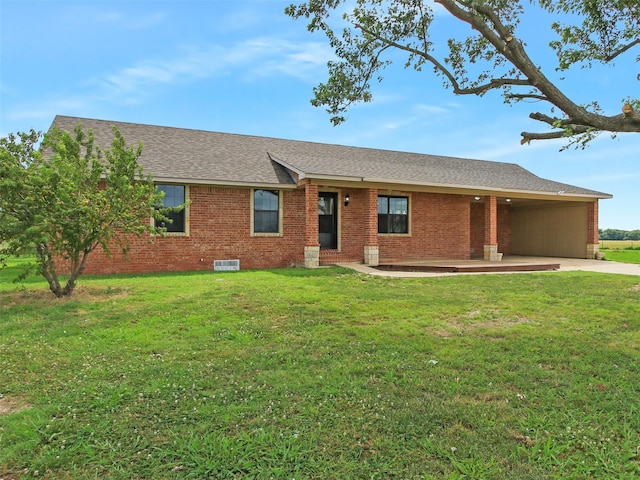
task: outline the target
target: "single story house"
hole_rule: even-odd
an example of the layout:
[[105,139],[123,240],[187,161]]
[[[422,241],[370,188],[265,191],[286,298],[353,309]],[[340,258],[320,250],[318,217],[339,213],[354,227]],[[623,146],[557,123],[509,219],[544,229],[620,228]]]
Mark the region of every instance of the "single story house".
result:
[[598,200],[612,197],[608,194],[544,179],[515,164],[299,141],[61,116],[55,117],[52,126],[71,131],[78,124],[93,131],[98,145],[109,148],[113,139],[112,126],[116,126],[130,145],[145,144],[139,162],[165,193],[165,205],[174,206],[188,201],[190,205],[175,217],[166,236],[134,239],[127,259],[116,253],[110,260],[101,250],[91,254],[85,272],[94,273],[177,271],[212,269],[215,261],[238,260],[242,269],[300,266],[312,267],[339,262],[362,262],[374,266],[383,261],[434,259],[469,259],[477,256],[496,261],[503,255],[519,255],[593,258],[598,250]]

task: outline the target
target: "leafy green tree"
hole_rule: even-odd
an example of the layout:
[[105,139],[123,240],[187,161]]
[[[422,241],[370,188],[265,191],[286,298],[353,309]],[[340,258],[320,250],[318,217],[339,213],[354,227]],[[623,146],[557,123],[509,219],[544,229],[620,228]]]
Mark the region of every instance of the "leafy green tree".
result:
[[[0,140],[0,264],[5,265],[8,256],[35,255],[35,260],[19,278],[24,278],[33,268],[46,279],[55,297],[70,296],[78,278],[83,272],[89,255],[100,245],[109,256],[114,246],[127,253],[131,236],[139,236],[146,232],[157,232],[149,218],[154,217],[166,220],[166,210],[156,208],[161,205],[162,193],[158,192],[150,176],[145,176],[137,161],[142,151],[142,143],[136,147],[128,147],[119,131],[115,127],[111,149],[103,150],[94,144],[94,137],[91,131],[85,132],[79,124],[73,132],[53,130],[43,136],[36,132],[12,134]],[[59,271],[69,275],[65,284],[61,283]]]
[[627,233],[625,230],[617,229],[605,229],[600,231],[600,238],[604,240],[624,240]]
[[632,230],[627,232],[625,236],[625,240],[634,240],[632,241],[640,240],[640,230],[636,229],[637,230]]
[[[621,100],[621,113],[605,114],[596,100],[585,106],[572,99],[560,87],[529,53],[524,39],[519,36],[518,28],[523,16],[544,12],[552,18],[551,27],[558,37],[548,45],[557,57],[557,70],[562,71],[576,65],[589,68],[595,63],[612,63],[640,44],[640,2],[635,0],[337,0],[312,0],[302,4],[289,6],[285,11],[290,17],[309,19],[308,30],[325,32],[338,60],[328,62],[329,78],[314,89],[313,106],[325,106],[335,125],[345,120],[343,115],[353,103],[372,101],[371,83],[382,80],[382,70],[400,58],[404,65],[419,70],[429,66],[455,94],[481,96],[492,90],[500,90],[506,102],[533,101],[549,107],[543,112],[532,112],[529,117],[551,127],[550,131],[540,133],[522,132],[521,144],[543,139],[568,138],[569,144],[583,147],[600,132],[640,132],[640,99],[629,96]],[[450,15],[467,26],[469,33],[465,38],[440,38],[439,23],[445,16],[434,14],[433,5],[438,3]]]

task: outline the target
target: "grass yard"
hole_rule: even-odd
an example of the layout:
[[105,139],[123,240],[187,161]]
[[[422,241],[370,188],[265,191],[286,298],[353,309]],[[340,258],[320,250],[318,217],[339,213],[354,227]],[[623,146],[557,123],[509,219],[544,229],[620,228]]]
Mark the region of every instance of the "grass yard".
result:
[[212,478],[219,479],[494,479],[593,478],[628,479],[640,476],[640,277],[577,272],[400,279],[371,277],[336,268],[82,278],[74,298],[53,301],[40,280],[31,278],[22,288],[10,283],[11,271],[0,272],[0,478],[84,479]]
[[604,254],[606,260],[628,263],[640,264],[640,241],[624,240],[626,241],[612,241],[608,240],[606,241],[601,241],[601,249]]

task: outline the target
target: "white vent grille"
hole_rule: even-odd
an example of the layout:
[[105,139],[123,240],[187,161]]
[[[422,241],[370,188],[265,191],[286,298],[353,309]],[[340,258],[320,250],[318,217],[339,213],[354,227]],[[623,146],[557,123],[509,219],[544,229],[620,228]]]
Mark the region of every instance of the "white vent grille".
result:
[[233,260],[214,260],[214,271],[240,271],[240,259],[235,259]]

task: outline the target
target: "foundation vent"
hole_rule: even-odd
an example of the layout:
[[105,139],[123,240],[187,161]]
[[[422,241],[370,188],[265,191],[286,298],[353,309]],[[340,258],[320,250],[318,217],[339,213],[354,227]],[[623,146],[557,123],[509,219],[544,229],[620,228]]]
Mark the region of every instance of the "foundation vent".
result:
[[240,271],[240,259],[234,259],[232,260],[215,260],[213,265],[214,271]]

